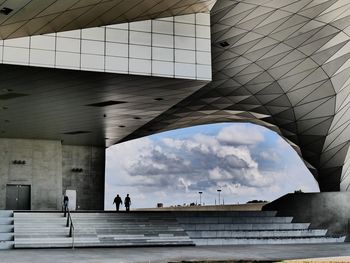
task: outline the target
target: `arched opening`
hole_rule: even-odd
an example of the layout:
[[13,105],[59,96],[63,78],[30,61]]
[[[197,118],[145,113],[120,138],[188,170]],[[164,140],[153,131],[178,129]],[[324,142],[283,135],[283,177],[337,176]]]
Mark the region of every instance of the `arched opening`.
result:
[[106,164],[105,205],[106,210],[114,209],[113,200],[117,193],[123,197],[131,193],[134,208],[155,207],[157,203],[162,203],[166,206],[171,206],[202,202],[207,205],[219,204],[218,190],[220,190],[220,203],[230,204],[245,203],[252,200],[264,200],[271,201],[287,193],[300,190],[304,192],[319,192],[318,184],[297,153],[280,135],[264,127],[249,123],[217,123],[219,124],[202,125],[165,132],[126,142],[107,148]]

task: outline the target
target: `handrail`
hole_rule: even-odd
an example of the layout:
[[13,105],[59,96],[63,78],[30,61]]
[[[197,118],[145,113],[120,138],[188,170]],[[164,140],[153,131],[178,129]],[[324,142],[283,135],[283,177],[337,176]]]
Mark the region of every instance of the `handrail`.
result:
[[66,227],[69,227],[69,237],[72,237],[72,248],[74,248],[74,242],[75,234],[74,230],[75,230],[72,218],[70,212],[70,211],[67,207],[67,215],[68,213]]

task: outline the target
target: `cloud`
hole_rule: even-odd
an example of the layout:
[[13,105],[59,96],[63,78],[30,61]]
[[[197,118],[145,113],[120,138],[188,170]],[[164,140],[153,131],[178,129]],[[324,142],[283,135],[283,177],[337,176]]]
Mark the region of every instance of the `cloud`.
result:
[[261,129],[256,127],[254,128],[250,125],[242,125],[236,126],[232,125],[224,128],[218,133],[217,138],[220,142],[228,144],[241,145],[254,145],[263,141],[264,137],[263,133]]
[[[250,128],[250,134],[255,134],[255,139],[245,140],[244,144],[238,145],[227,144],[228,138],[224,140],[219,136],[212,136],[201,134],[196,134],[189,138],[185,139],[180,139],[164,138],[160,143],[156,144],[148,139],[143,143],[141,138],[139,145],[134,143],[128,145],[129,152],[133,153],[133,158],[124,163],[123,166],[125,173],[129,175],[130,182],[134,182],[136,186],[150,188],[165,188],[186,189],[184,190],[217,187],[222,183],[229,184],[238,184],[249,187],[261,187],[273,183],[270,178],[265,177],[260,173],[258,164],[252,157],[249,149],[245,144],[260,140],[261,133],[255,132]],[[220,131],[219,135],[224,134],[233,129],[230,127]],[[137,149],[131,150],[132,146]]]
[[268,151],[263,151],[259,153],[259,156],[264,160],[268,161],[277,162],[281,160],[281,159],[280,155],[276,152],[272,150]]
[[[294,166],[299,159],[293,151],[278,140],[278,135],[274,134],[268,137],[269,131],[257,126],[244,124],[226,125],[214,134],[209,135],[204,133],[188,133],[188,136],[180,138],[173,138],[162,135],[159,140],[154,139],[157,135],[128,142],[109,148],[107,152],[106,181],[106,190],[118,193],[127,191],[135,193],[132,197],[138,199],[136,203],[146,206],[146,196],[151,200],[152,204],[157,200],[164,202],[182,204],[187,198],[191,200],[198,198],[198,191],[204,191],[203,198],[210,198],[212,204],[217,198],[217,189],[222,189],[222,194],[230,195],[230,200],[238,201],[256,199],[263,199],[270,200],[284,193],[293,191],[302,184],[311,185],[308,189],[314,189],[314,182],[310,183],[310,178],[306,179],[302,178],[296,180],[295,176],[304,177],[308,171],[300,171],[293,175]],[[273,140],[273,144],[266,143],[268,139]],[[108,198],[112,198],[112,194],[108,194]]]

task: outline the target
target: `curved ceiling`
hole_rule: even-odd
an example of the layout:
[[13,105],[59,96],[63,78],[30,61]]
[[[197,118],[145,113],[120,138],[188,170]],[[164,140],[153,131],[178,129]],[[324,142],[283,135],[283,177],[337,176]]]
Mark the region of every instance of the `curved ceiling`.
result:
[[348,188],[348,170],[346,164],[350,135],[349,127],[350,121],[349,107],[350,43],[350,2],[340,0],[296,0],[292,1],[270,0],[243,0],[239,1],[219,0],[211,12],[213,75],[213,81],[148,124],[124,139],[126,140],[146,135],[150,130],[154,132],[206,123],[232,121],[248,121],[263,125],[278,132],[290,142],[298,145],[302,157],[309,165],[310,170],[313,166],[318,172],[314,173],[322,191],[344,190]]

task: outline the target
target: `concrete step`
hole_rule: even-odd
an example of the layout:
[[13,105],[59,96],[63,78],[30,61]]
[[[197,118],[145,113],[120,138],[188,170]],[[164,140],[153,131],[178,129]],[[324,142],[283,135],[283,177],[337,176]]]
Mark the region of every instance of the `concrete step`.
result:
[[21,233],[28,232],[26,233],[32,232],[36,233],[45,232],[58,232],[56,233],[64,232],[69,230],[69,227],[61,227],[53,226],[55,227],[50,227],[34,228],[36,227],[28,228],[21,228],[16,226],[15,231],[17,233]]
[[[139,230],[148,231],[183,231],[182,227],[178,225],[167,226],[161,225],[162,226],[156,225],[122,225],[118,226],[112,225],[111,226],[105,225],[99,225],[95,226],[91,225],[83,226],[85,225],[78,225],[74,224],[76,231],[102,231],[109,230],[117,232],[128,230],[129,231],[141,231]],[[50,231],[56,231],[56,229],[66,229],[66,225],[45,225],[41,226],[31,225],[17,225],[16,223],[15,228],[16,232],[27,232]]]
[[195,231],[193,230],[203,231],[216,230],[218,231],[229,230],[233,231],[238,230],[294,230],[299,230],[308,229],[310,225],[310,223],[281,223],[267,224],[255,223],[253,224],[181,224],[182,227],[187,231]]
[[[153,233],[153,235],[150,235],[142,233],[138,233],[130,234],[126,233],[116,234],[98,234],[97,237],[100,238],[104,238],[123,239],[131,239],[137,237],[139,237],[147,239],[162,238],[160,237],[166,238],[164,237],[171,238],[184,238],[189,239],[189,238],[184,231],[183,235],[175,235],[172,233]],[[76,237],[80,237],[80,235],[76,235]]]
[[0,225],[0,233],[6,233],[13,232],[14,228],[14,226],[12,225]]
[[138,228],[142,227],[147,228],[151,228],[156,226],[160,228],[179,227],[180,227],[178,223],[174,222],[166,224],[167,223],[161,222],[136,222],[138,223],[132,222],[127,223],[101,222],[88,222],[72,221],[74,222],[74,226],[78,228],[118,228],[123,229],[127,226],[129,228]]
[[0,218],[5,217],[13,217],[13,211],[9,210],[0,210]]
[[48,218],[34,219],[30,218],[24,219],[25,218],[17,219],[19,218],[14,218],[14,222],[18,224],[26,224],[31,223],[35,224],[46,223],[54,224],[57,223],[66,223],[67,221],[67,219],[62,218],[54,218],[50,219]]
[[52,238],[63,237],[67,237],[69,236],[69,232],[65,233],[36,233],[16,234],[14,238],[17,240],[17,239],[22,238]]
[[245,217],[241,216],[243,217],[223,217],[225,218],[217,217],[205,217],[201,218],[189,217],[177,217],[178,222],[182,224],[192,224],[190,223],[197,224],[230,224],[251,223],[267,223],[271,224],[276,223],[289,223],[291,222],[293,218],[291,217]]
[[185,232],[181,233],[155,233],[157,232],[151,233],[145,233],[139,232],[141,233],[132,233],[128,234],[124,233],[119,234],[117,233],[106,233],[86,234],[80,234],[76,233],[75,236],[76,237],[82,238],[89,237],[96,237],[107,236],[115,238],[122,236],[127,236],[133,238],[135,238],[139,236],[150,238],[153,237],[173,237],[176,239],[189,238],[187,234]]
[[172,211],[171,214],[177,217],[229,217],[272,217],[276,216],[277,212],[275,211],[183,211],[179,212],[175,211]]
[[14,248],[14,241],[3,241],[5,242],[0,242],[0,250],[6,250]]
[[34,228],[36,227],[30,228],[21,228],[15,227],[15,232],[16,234],[31,233],[59,233],[64,233],[69,231],[69,227],[60,227],[54,226],[56,227],[52,227]]
[[7,217],[0,217],[0,225],[12,225],[14,220],[13,218],[9,217],[5,218]]
[[110,220],[86,220],[72,219],[75,224],[85,225],[85,226],[97,224],[95,225],[117,225],[115,226],[122,225],[178,225],[178,223],[176,220],[170,221],[163,221],[159,220],[155,221],[145,220],[132,220],[128,221]]
[[[149,230],[145,230],[141,229],[137,230],[127,230],[127,229],[123,231],[112,231],[108,229],[104,230],[93,231],[85,231],[83,228],[80,232],[80,230],[75,229],[74,233],[75,233],[76,236],[83,236],[90,235],[88,236],[95,235],[93,236],[100,235],[120,235],[124,234],[133,235],[138,234],[151,236],[152,235],[164,235],[183,236],[187,236],[186,232],[182,229],[183,230],[173,231],[169,230],[159,231],[157,229]],[[21,231],[16,231],[15,235],[16,239],[18,237],[29,237],[52,236],[68,236],[69,232],[69,229],[62,231],[34,231],[30,232],[26,231],[19,232]]]
[[68,220],[64,218],[15,218],[13,219],[17,222],[15,223],[29,223],[27,222],[37,223],[39,224],[40,222],[45,223],[52,223],[61,222],[65,222]]
[[[121,240],[111,242],[107,242],[91,241],[84,240],[82,241],[74,241],[74,247],[132,247],[163,246],[194,246],[193,242],[189,240],[178,241],[168,240],[151,241],[139,240],[134,240],[131,242],[130,240],[120,241]],[[63,248],[72,247],[72,242],[70,239],[69,241],[59,242],[45,242],[40,241],[36,242],[31,241],[29,242],[21,242],[15,243],[14,247],[17,248]]]
[[17,227],[15,228],[24,228],[22,229],[29,228],[50,228],[65,227],[66,225],[66,223],[65,222],[59,223],[45,223],[47,222],[41,224],[31,223],[33,222],[21,223],[16,222],[13,224]]
[[162,224],[176,224],[178,223],[176,219],[174,218],[170,220],[156,219],[119,219],[115,218],[107,219],[87,219],[89,218],[85,219],[72,218],[74,222],[84,224],[91,224],[95,223],[106,224],[133,224],[144,223],[157,224],[155,223]]
[[327,230],[317,229],[312,230],[291,230],[287,231],[283,230],[279,231],[187,231],[187,234],[192,238],[250,238],[275,238],[298,237],[322,237],[326,235]]
[[84,225],[91,225],[95,224],[102,225],[113,225],[111,224],[120,225],[140,225],[138,224],[147,225],[153,224],[162,225],[175,225],[179,223],[175,220],[170,221],[160,220],[134,220],[127,220],[123,221],[119,220],[95,220],[97,219],[91,220],[84,220],[74,219],[73,217],[73,222],[77,224]]
[[44,230],[51,230],[68,229],[68,227],[66,227],[66,224],[57,224],[49,225],[51,224],[46,224],[39,226],[41,225],[31,225],[33,226],[27,225],[17,225],[15,222],[15,226],[16,232],[21,230],[25,231],[34,230],[39,230],[37,231]]
[[[157,227],[160,229],[175,228],[173,229],[179,228],[183,228],[177,224],[166,225],[164,224],[141,224],[143,223],[135,224],[97,224],[99,223],[93,224],[81,224],[74,222],[74,226],[77,228],[94,229],[102,229],[106,228],[117,229],[125,229],[126,226],[131,229],[135,229],[144,228],[149,229],[147,228]],[[64,227],[66,226],[65,222],[64,224],[41,224],[43,225],[35,224],[19,224],[15,223],[16,228],[19,229],[24,229],[45,228],[51,228]]]
[[162,224],[141,224],[143,223],[135,224],[97,224],[99,223],[93,224],[84,224],[76,223],[75,221],[74,225],[76,228],[95,229],[103,229],[107,228],[114,229],[125,229],[126,227],[132,229],[146,228],[144,229],[152,228],[156,227],[160,229],[177,228],[183,228],[177,224],[166,225]]
[[28,218],[24,217],[20,217],[14,216],[15,220],[20,222],[29,220],[32,221],[36,222],[37,221],[53,221],[51,222],[60,221],[64,221],[68,219],[64,217],[26,217]]
[[93,213],[75,212],[71,212],[72,217],[109,217],[132,218],[136,218],[134,217],[143,218],[141,217],[148,218],[156,217],[167,218],[173,218],[174,216],[187,217],[185,216],[196,217],[239,217],[243,216],[245,217],[249,216],[258,217],[264,217],[266,216],[271,217],[276,216],[276,211],[209,211],[211,212],[205,211],[194,211],[178,212],[174,211],[160,212],[150,212],[132,211],[128,213],[124,212],[97,212]]
[[118,233],[125,233],[123,232],[132,233],[139,233],[137,232],[146,233],[158,232],[161,233],[168,232],[175,233],[180,232],[184,232],[184,228],[157,228],[157,226],[155,226],[151,228],[138,227],[140,228],[133,228],[125,227],[124,229],[102,228],[88,228],[90,229],[83,228],[79,228],[75,227],[75,232],[78,233],[92,233],[90,232],[99,233],[103,232]]
[[14,237],[14,233],[0,233],[0,242],[3,241],[13,241]]
[[[111,246],[115,247],[136,246],[154,246],[161,245],[159,246],[170,245],[193,245],[193,242],[186,236],[185,238],[171,237],[150,237],[138,236],[134,237],[130,236],[129,237],[123,236],[117,237],[101,236],[100,238],[96,237],[92,237],[88,238],[84,237],[83,238],[77,237],[74,238],[74,243],[75,247],[102,247]],[[38,239],[28,238],[20,238],[16,239],[15,244],[15,248],[30,248],[43,247],[47,248],[52,247],[72,247],[72,238],[65,237],[67,238],[42,238]]]
[[149,236],[156,235],[166,235],[170,234],[176,236],[183,236],[187,235],[187,232],[183,231],[175,231],[177,232],[171,231],[156,231],[158,230],[150,231],[141,231],[143,230],[137,231],[127,231],[123,232],[111,231],[107,230],[105,231],[97,231],[85,232],[75,231],[75,235],[78,236],[82,236],[87,235],[91,236],[92,235],[117,235],[126,234],[135,235],[140,234]]
[[[106,241],[107,242],[125,240],[147,240],[151,241],[164,240],[180,241],[185,240],[189,240],[191,239],[187,236],[159,235],[150,236],[139,234],[133,235],[106,235],[84,236],[79,236],[75,235],[74,239],[76,242],[80,242],[87,241],[85,242],[97,241],[102,242]],[[14,243],[35,242],[53,242],[51,243],[60,242],[65,242],[73,239],[70,237],[54,237],[30,237],[16,238]]]
[[[163,226],[172,225],[178,225],[178,221],[167,221],[169,222],[163,221],[131,221],[127,222],[127,221],[123,222],[117,221],[108,221],[100,220],[102,221],[94,220],[88,221],[74,220],[73,218],[73,222],[75,225],[90,226],[88,225],[95,226],[93,225],[100,226],[115,226],[136,225],[143,225],[147,226],[156,225],[165,225]],[[64,225],[67,223],[66,220],[49,221],[49,220],[44,221],[26,220],[27,221],[21,220],[15,220],[15,225],[18,226],[39,225]]]
[[14,215],[14,217],[19,218],[40,218],[44,217],[55,218],[64,218],[62,212],[47,213],[43,212],[15,212]]
[[45,237],[41,238],[16,238],[15,241],[15,245],[14,243],[15,248],[41,248],[60,247],[71,247],[72,245],[72,238],[68,237]]
[[229,238],[207,239],[191,239],[197,246],[210,245],[243,245],[241,244],[247,245],[252,244],[250,245],[263,244],[300,244],[323,243],[339,243],[345,241],[345,237],[336,237],[338,238],[330,237],[308,237],[304,238],[298,237],[288,238],[235,238],[237,239]]
[[66,224],[41,224],[43,225],[35,224],[29,224],[31,223],[25,224],[17,224],[15,223],[14,225],[16,229],[43,229],[62,228],[66,227]]
[[[127,213],[123,214],[119,213],[105,213],[107,214],[99,213],[75,213],[71,213],[72,218],[80,218],[84,219],[85,218],[92,219],[96,218],[97,219],[110,218],[131,219],[139,218],[140,219],[155,219],[160,218],[164,220],[171,219],[175,218],[174,217],[174,216],[170,214],[165,214],[157,213],[152,215],[142,214],[137,214]],[[29,213],[15,213],[15,217],[18,218],[39,218],[37,219],[44,218],[66,218],[64,217],[63,217],[63,213],[31,213],[27,212]]]
[[[163,246],[161,247],[168,246],[194,246],[194,243],[191,241],[176,242],[170,241],[148,242],[141,241],[137,242],[111,242],[107,243],[107,242],[103,243],[97,242],[88,242],[84,241],[82,242],[75,242],[73,246],[79,248],[94,247],[136,247]],[[14,248],[72,248],[72,241],[67,242],[55,243],[44,243],[40,242],[34,243],[19,243],[15,244]]]

